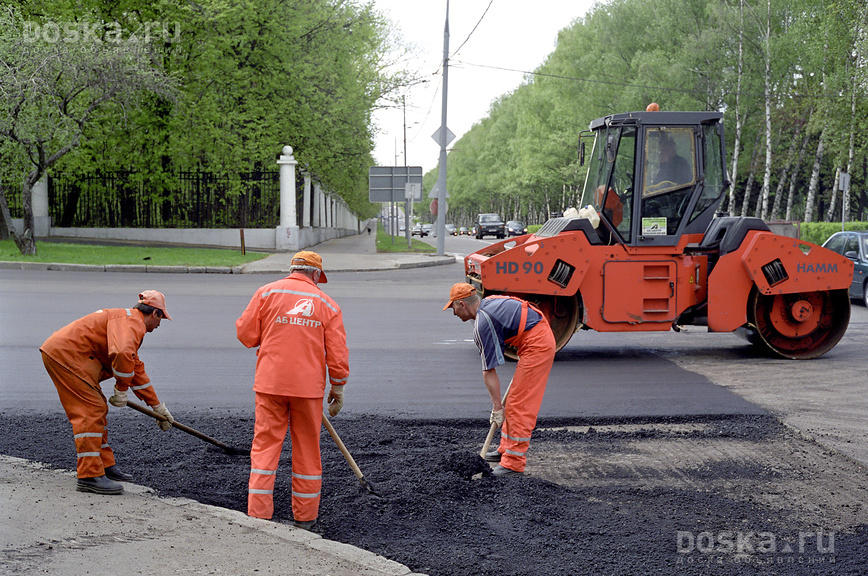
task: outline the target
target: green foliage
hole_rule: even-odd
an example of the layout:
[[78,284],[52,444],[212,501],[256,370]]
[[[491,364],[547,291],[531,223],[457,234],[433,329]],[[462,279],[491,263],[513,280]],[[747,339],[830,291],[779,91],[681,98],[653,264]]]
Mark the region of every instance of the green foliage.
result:
[[[842,227],[840,222],[812,222],[808,223],[804,222],[800,224],[800,239],[820,245],[824,243],[832,234],[842,231]],[[864,231],[868,230],[868,222],[846,222],[844,225],[844,231]]]
[[[851,188],[853,214],[868,208],[865,192],[868,137],[859,127],[868,124],[866,20],[865,4],[839,0],[804,0],[744,1],[742,19],[739,0],[612,0],[596,4],[584,17],[560,32],[556,48],[523,84],[491,105],[490,113],[454,144],[448,163],[450,210],[463,216],[481,210],[493,210],[531,222],[575,204],[586,172],[576,161],[577,136],[593,119],[613,113],[644,109],[653,100],[664,110],[724,110],[729,154],[734,140],[739,37],[744,40],[738,112],[744,118],[736,193],[742,196],[749,173],[754,141],[759,143],[755,195],[762,182],[764,163],[765,130],[765,49],[769,47],[773,158],[771,190],[784,178],[791,142],[808,132],[809,142],[801,164],[794,166],[796,181],[792,215],[803,214],[817,138],[822,128],[827,125],[827,151],[822,164],[818,202],[829,202],[835,168],[848,162],[850,125],[856,126]],[[855,114],[851,114],[850,97],[855,90]]]
[[70,20],[117,22],[125,32],[140,31],[157,22],[153,45],[161,66],[181,85],[177,100],[171,101],[158,97],[144,98],[138,106],[105,108],[88,130],[82,147],[58,168],[72,171],[133,170],[147,175],[154,194],[166,194],[170,172],[196,170],[230,174],[275,169],[275,160],[284,145],[291,145],[302,169],[306,167],[326,188],[341,195],[351,209],[365,218],[377,209],[367,201],[367,172],[373,147],[371,114],[378,100],[402,82],[402,77],[385,75],[380,62],[387,48],[385,23],[367,4],[326,0],[205,0],[195,3],[161,0],[144,5],[130,0],[31,0],[24,7],[33,21]]

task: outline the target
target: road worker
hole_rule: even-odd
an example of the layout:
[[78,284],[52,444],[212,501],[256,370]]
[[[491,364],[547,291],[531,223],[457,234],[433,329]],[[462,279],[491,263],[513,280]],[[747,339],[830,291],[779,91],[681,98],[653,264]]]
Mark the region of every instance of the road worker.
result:
[[165,296],[157,290],[144,290],[138,297],[138,302],[133,308],[102,309],[77,320],[54,332],[40,347],[44,365],[55,386],[72,427],[77,455],[77,490],[102,494],[122,494],[123,486],[119,481],[132,481],[132,477],[118,469],[113,452],[108,443],[106,426],[108,407],[100,386],[101,381],[114,377],[116,381],[110,403],[115,406],[126,406],[128,389],[132,389],[135,395],[168,420],[157,422],[161,430],[168,430],[174,420],[165,405],[158,398],[137,352],[145,334],[156,330],[163,318],[172,320],[166,309]]
[[[492,472],[497,476],[523,474],[526,464],[526,455],[556,351],[554,336],[547,320],[541,311],[524,300],[508,296],[490,296],[482,299],[471,285],[463,282],[452,285],[449,298],[443,310],[452,308],[453,314],[463,321],[474,320],[474,340],[481,354],[483,381],[493,403],[489,422],[501,427],[499,448],[486,453],[485,460],[499,463]],[[504,363],[504,349],[506,345],[515,347],[519,358],[505,404],[502,403],[500,381],[495,368]]]
[[315,531],[319,508],[322,480],[321,454],[319,442],[326,382],[330,384],[327,407],[331,416],[336,416],[343,406],[344,389],[349,373],[348,354],[341,310],[334,300],[318,288],[318,284],[327,282],[320,255],[311,251],[299,251],[291,260],[289,277],[259,287],[236,323],[238,340],[247,347],[258,347],[254,382],[255,400],[254,438],[252,443],[248,498],[248,515],[271,520],[273,513],[273,493],[278,465],[288,425],[292,449],[292,509],[295,526]]

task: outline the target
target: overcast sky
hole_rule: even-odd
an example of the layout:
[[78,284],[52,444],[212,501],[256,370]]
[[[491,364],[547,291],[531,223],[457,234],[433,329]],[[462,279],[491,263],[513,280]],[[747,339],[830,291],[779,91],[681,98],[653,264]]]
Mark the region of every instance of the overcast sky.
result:
[[[451,0],[449,10],[449,54],[447,127],[459,138],[487,114],[491,103],[501,95],[511,92],[523,82],[524,74],[504,69],[533,72],[555,48],[558,32],[585,14],[592,4],[591,0]],[[406,92],[407,166],[422,166],[425,172],[435,167],[439,159],[439,144],[430,137],[440,127],[442,102],[442,76],[439,72],[442,62],[446,0],[373,0],[376,7],[391,21],[405,43],[413,45],[416,57],[407,64],[430,81]],[[374,156],[378,165],[404,165],[403,111],[399,109],[377,111],[374,118],[377,133]]]

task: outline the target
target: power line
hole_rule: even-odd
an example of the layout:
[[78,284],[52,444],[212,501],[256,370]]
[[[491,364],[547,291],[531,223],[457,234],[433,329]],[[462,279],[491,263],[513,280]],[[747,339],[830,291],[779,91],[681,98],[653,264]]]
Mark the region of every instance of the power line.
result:
[[494,0],[490,0],[488,5],[468,35],[458,48],[451,54],[450,58],[456,56],[458,53],[468,41],[484,18],[493,3]]
[[[670,86],[655,86],[611,80],[607,80],[583,78],[533,71],[522,70],[498,66],[455,61],[453,65],[462,66],[467,66],[511,72],[538,77],[543,77],[561,80],[600,84],[631,88],[637,88],[659,92],[676,92],[700,97],[706,94],[703,90],[679,88]],[[799,94],[783,95],[793,99],[802,97],[819,98],[840,98],[841,94],[831,94],[804,92]],[[763,97],[764,93],[754,92],[742,92],[743,95],[758,97]],[[866,97],[856,94],[857,100],[862,100]]]

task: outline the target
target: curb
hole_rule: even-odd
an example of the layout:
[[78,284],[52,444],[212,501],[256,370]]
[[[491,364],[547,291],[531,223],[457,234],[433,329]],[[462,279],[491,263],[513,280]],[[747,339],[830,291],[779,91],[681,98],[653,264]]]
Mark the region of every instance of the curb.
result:
[[[95,265],[55,263],[0,261],[0,269],[32,271],[99,272],[157,273],[194,274],[270,274],[287,273],[286,269],[274,267],[275,268],[246,269],[249,265],[230,267],[172,266],[126,265]],[[351,268],[340,268],[330,269],[329,272],[353,272],[382,271],[428,267],[452,264],[460,259],[456,256],[447,254],[441,257],[433,257],[429,260],[422,260],[411,262],[397,262],[391,266]]]
[[50,271],[104,272],[154,273],[187,273],[194,274],[198,273],[221,274],[242,274],[241,266],[233,267],[164,266],[132,265],[92,265],[57,263],[27,262],[20,262],[0,261],[0,269]]
[[[252,531],[260,532],[282,541],[298,544],[342,561],[353,564],[363,569],[365,574],[369,572],[386,576],[426,576],[414,572],[405,565],[352,545],[325,539],[320,535],[286,524],[249,517],[242,512],[205,504],[191,499],[159,497],[150,487],[124,482],[125,493],[153,501],[152,506],[170,506],[184,511],[185,515],[190,517],[209,518],[208,522],[221,523],[227,526],[236,525]],[[56,470],[35,461],[0,454],[0,464],[14,468],[25,469],[44,474],[50,474],[74,478],[74,472],[66,470]]]

